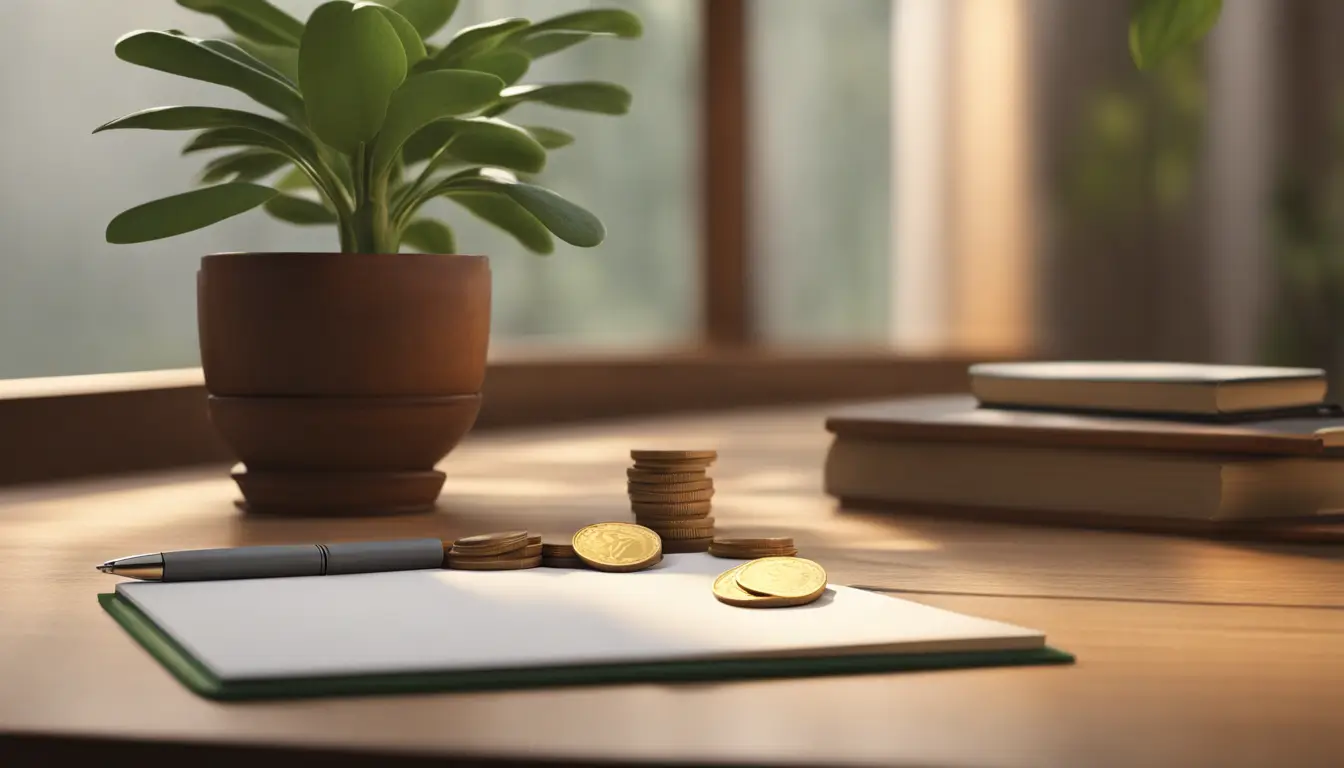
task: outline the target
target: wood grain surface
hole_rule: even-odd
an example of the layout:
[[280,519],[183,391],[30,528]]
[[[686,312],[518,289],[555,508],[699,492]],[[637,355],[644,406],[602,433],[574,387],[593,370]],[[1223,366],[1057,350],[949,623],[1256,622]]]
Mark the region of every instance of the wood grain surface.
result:
[[[210,765],[301,750],[360,765],[415,764],[428,757],[533,762],[549,760],[678,763],[1048,766],[1336,765],[1344,763],[1344,547],[1260,545],[842,511],[819,492],[826,408],[473,435],[440,466],[450,476],[437,513],[384,520],[280,520],[248,518],[233,507],[236,491],[224,467],[10,490],[0,497],[0,765],[44,764],[51,759],[184,760]],[[904,598],[1036,628],[1080,660],[1067,667],[969,670],[718,684],[622,686],[291,702],[217,704],[197,698],[172,679],[99,610],[94,596],[116,582],[91,568],[103,559],[147,550],[422,535],[455,536],[509,527],[562,535],[589,521],[629,518],[623,473],[631,447],[671,444],[717,448],[715,514],[723,532],[792,534],[802,553],[826,565],[833,581],[885,590]]]

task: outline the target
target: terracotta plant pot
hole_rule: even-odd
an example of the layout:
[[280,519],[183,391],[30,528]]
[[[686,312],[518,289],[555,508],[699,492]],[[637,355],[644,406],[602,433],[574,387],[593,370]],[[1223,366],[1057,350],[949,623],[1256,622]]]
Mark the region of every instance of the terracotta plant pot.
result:
[[240,253],[205,256],[198,274],[198,327],[211,419],[247,470],[234,474],[250,511],[279,514],[375,514],[432,509],[445,477],[433,468],[473,426],[479,408],[489,336],[491,276],[485,257],[419,254]]

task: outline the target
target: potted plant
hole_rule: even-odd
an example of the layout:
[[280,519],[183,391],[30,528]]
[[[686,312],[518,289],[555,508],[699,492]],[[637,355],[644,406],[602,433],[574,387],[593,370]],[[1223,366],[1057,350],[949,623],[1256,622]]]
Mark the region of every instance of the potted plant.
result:
[[491,282],[487,258],[458,254],[450,227],[419,212],[428,201],[442,197],[510,233],[529,251],[549,253],[555,237],[579,247],[597,246],[605,237],[604,225],[589,211],[515,175],[541,172],[548,152],[574,140],[561,130],[513,125],[503,116],[525,101],[608,114],[626,113],[631,95],[618,85],[598,81],[519,86],[532,61],[595,38],[634,38],[642,34],[639,19],[624,10],[585,10],[541,21],[507,18],[461,29],[442,47],[426,42],[449,21],[458,0],[390,0],[380,3],[334,0],[318,6],[304,24],[264,0],[177,0],[183,7],[215,16],[237,35],[230,39],[201,39],[176,31],[133,31],[116,42],[116,56],[130,63],[238,90],[273,114],[204,106],[155,107],[111,121],[96,130],[141,129],[194,132],[183,152],[225,151],[205,164],[201,188],[135,206],[112,219],[105,234],[110,243],[137,243],[183,234],[258,207],[288,223],[334,227],[339,253],[223,253],[204,256],[198,275],[198,329],[211,419],[246,469],[234,474],[250,510],[284,514],[424,511],[434,505],[445,477],[433,468],[472,427],[480,405],[489,335]]

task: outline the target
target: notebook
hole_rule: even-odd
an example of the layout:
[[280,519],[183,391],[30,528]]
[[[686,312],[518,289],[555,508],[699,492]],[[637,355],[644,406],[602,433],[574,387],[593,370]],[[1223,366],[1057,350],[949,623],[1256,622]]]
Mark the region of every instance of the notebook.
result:
[[984,405],[1081,410],[1214,415],[1264,412],[1321,404],[1327,392],[1326,374],[1322,369],[1153,362],[1064,362],[987,363],[970,366],[971,393]]
[[711,592],[713,578],[737,562],[699,554],[669,555],[655,568],[631,574],[562,569],[481,572],[434,570],[298,578],[176,583],[125,582],[99,600],[107,611],[178,679],[201,696],[226,700],[630,682],[710,680],[984,666],[1069,663],[1073,657],[1047,646],[1041,631],[960,614],[885,595],[836,585],[811,605],[785,609],[747,609],[720,604]]
[[1273,418],[1227,425],[1096,414],[1071,414],[978,407],[975,398],[963,395],[910,398],[838,408],[826,421],[826,428],[835,435],[825,460],[824,489],[848,507],[893,509],[941,515],[1193,533],[1251,539],[1336,542],[1341,540],[1340,511],[1344,509],[1344,418]]

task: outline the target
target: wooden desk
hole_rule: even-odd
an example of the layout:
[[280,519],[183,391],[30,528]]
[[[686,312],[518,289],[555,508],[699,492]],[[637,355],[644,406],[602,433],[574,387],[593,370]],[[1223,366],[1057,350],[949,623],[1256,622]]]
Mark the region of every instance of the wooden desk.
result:
[[[45,764],[56,756],[208,766],[314,749],[343,764],[392,765],[448,756],[512,761],[700,762],[1036,766],[1338,766],[1344,759],[1344,548],[1270,547],[1113,533],[980,524],[838,511],[819,491],[821,460],[829,438],[821,429],[822,410],[809,409],[486,435],[472,439],[442,465],[450,475],[440,514],[395,519],[342,521],[248,519],[233,508],[235,490],[222,468],[7,491],[0,500],[0,765]],[[510,526],[560,534],[597,519],[628,519],[623,474],[629,448],[656,440],[718,446],[716,516],[724,530],[787,532],[829,569],[833,581],[892,590],[909,599],[1043,629],[1053,643],[1078,655],[1076,666],[971,670],[721,684],[654,685],[292,702],[217,704],[197,698],[173,680],[99,609],[93,596],[114,583],[91,567],[106,558],[149,549],[417,535],[449,536]]]

